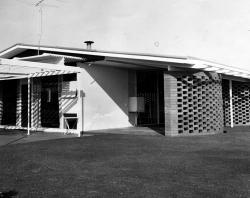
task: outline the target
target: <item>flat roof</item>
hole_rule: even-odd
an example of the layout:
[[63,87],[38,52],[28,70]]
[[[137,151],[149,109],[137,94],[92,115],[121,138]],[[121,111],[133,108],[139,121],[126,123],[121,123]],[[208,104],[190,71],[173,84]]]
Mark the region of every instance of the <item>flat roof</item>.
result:
[[46,48],[47,49],[56,49],[63,50],[78,51],[81,55],[82,53],[80,52],[87,52],[100,53],[107,54],[128,55],[143,56],[150,57],[169,58],[186,59],[191,58],[198,59],[198,58],[186,56],[170,55],[163,55],[147,53],[139,53],[123,52],[111,51],[97,50],[93,49],[89,50],[89,49],[80,48],[66,47],[58,46],[40,45],[41,46],[31,44],[17,43],[4,50],[0,51],[0,57],[2,57],[8,54],[9,51],[14,49],[17,47],[23,47],[28,49],[32,49],[36,48],[37,50],[40,49]]
[[[210,61],[201,59],[194,57],[189,56],[185,56],[165,55],[167,56],[151,54],[135,53],[116,52],[108,51],[100,51],[66,47],[53,46],[39,45],[41,46],[26,44],[19,43],[12,46],[0,52],[0,58],[5,58],[9,59],[27,50],[32,50],[43,51],[51,53],[61,53],[74,56],[85,57],[93,57],[97,58],[103,57],[103,59],[93,59],[92,61],[103,61],[103,64],[113,63],[114,64],[128,64],[141,65],[151,67],[158,67],[167,69],[169,64],[175,64],[174,66],[192,69],[196,69],[206,71],[212,71],[226,75],[230,76],[234,76],[242,78],[250,79],[250,71],[245,69],[240,69],[235,67],[217,63]],[[91,58],[90,60],[85,61],[87,62],[91,62]]]

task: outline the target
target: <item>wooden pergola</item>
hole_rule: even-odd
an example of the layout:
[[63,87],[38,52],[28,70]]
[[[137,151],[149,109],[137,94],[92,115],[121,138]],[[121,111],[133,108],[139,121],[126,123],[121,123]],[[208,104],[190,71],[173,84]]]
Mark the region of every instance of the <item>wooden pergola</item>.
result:
[[30,94],[31,80],[29,79],[36,77],[40,77],[58,75],[74,73],[80,73],[81,69],[77,67],[71,66],[67,66],[55,64],[52,64],[36,62],[27,61],[15,59],[6,59],[0,58],[0,81],[6,80],[21,79],[25,79],[25,77],[28,81],[28,118],[27,131],[27,135],[30,135],[30,103]]

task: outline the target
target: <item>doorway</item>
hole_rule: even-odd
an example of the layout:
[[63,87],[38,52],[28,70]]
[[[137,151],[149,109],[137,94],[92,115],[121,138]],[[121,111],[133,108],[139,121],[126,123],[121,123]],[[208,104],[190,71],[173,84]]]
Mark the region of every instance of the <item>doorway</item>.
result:
[[17,80],[7,80],[9,81],[5,81],[1,82],[3,83],[3,110],[2,125],[8,125],[15,126],[16,124],[16,116],[17,98]]
[[23,127],[27,127],[28,123],[28,86],[29,85],[25,84],[21,86],[21,126]]
[[144,112],[140,112],[137,119],[137,122],[139,126],[161,125],[164,124],[164,93],[163,76],[163,72],[159,71],[137,71],[137,97],[143,97],[144,99]]
[[41,94],[41,125],[42,127],[55,128],[59,128],[59,109],[58,90],[58,76],[50,76],[46,77],[43,77],[41,80],[42,89]]

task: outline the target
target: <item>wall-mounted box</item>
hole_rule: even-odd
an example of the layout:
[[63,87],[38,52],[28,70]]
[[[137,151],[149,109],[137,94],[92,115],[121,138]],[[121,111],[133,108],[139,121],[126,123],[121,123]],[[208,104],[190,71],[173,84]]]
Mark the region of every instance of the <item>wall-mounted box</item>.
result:
[[145,97],[129,97],[129,112],[144,112],[145,110],[144,103],[145,105],[144,98]]

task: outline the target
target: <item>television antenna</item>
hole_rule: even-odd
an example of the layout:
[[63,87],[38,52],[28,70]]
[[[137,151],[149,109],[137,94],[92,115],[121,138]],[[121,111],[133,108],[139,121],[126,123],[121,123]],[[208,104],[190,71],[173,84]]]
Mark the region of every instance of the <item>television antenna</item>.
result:
[[42,3],[46,0],[42,0],[38,1],[35,5],[35,7],[39,7],[40,17],[40,31],[38,37],[39,35],[38,40],[38,56],[40,53],[40,47],[43,31],[43,10]]
[[[19,2],[28,6],[32,6],[34,8],[38,8],[39,14],[40,12],[39,21],[39,28],[38,32],[39,30],[38,37],[38,56],[40,53],[40,46],[43,34],[43,28],[44,30],[43,23],[43,13],[44,15],[43,10],[44,12],[43,8],[46,7],[54,8],[58,8],[58,6],[57,5],[47,4],[46,0],[36,0],[36,2],[34,3],[27,2],[26,0],[14,0],[18,2]],[[64,0],[54,0],[54,4],[55,2],[62,3],[68,3]]]
[[39,1],[35,3],[35,7],[38,7],[39,8],[40,18],[40,29],[38,41],[38,56],[40,53],[40,46],[43,34],[43,7],[57,7],[59,6],[45,4],[43,3],[47,0],[39,0]]

